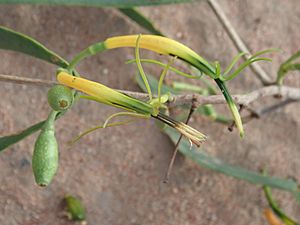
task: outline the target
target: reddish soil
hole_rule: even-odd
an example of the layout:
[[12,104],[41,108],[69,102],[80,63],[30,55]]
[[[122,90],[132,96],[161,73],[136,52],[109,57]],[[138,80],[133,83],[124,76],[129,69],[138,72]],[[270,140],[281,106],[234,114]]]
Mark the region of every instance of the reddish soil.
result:
[[[0,153],[0,225],[74,224],[63,216],[64,209],[61,200],[68,193],[79,197],[87,208],[87,224],[92,225],[106,224],[159,225],[209,225],[247,225],[268,224],[262,214],[267,204],[260,187],[205,169],[182,157],[178,157],[172,175],[172,182],[168,185],[161,183],[173,149],[173,145],[166,135],[161,133],[152,120],[138,120],[130,125],[111,128],[95,132],[85,137],[73,146],[68,146],[68,141],[82,131],[96,125],[102,124],[106,117],[117,110],[97,103],[82,101],[56,123],[57,135],[60,147],[60,168],[51,185],[46,188],[40,188],[35,184],[31,168],[31,157],[36,134]],[[300,160],[300,133],[299,102],[275,111],[260,119],[252,121],[245,126],[246,136],[243,140],[239,139],[237,132],[229,133],[224,125],[214,123],[200,116],[193,118],[192,125],[210,137],[204,146],[207,151],[227,162],[257,171],[267,165],[270,174],[285,177],[293,177],[299,181]],[[0,24],[24,33],[35,38],[57,53],[68,59],[90,44],[114,35],[144,33],[145,31],[113,8],[63,7],[0,5]],[[286,58],[299,49],[300,34],[299,30],[300,14],[299,1],[221,0],[220,4],[251,51],[256,51],[268,48],[282,48],[282,52],[272,55],[273,63],[261,63],[264,69],[275,78],[278,67]],[[222,66],[226,66],[237,53],[234,46],[206,2],[202,1],[198,3],[145,8],[141,9],[165,34],[186,44],[211,61],[219,60]],[[0,135],[17,132],[34,123],[46,118],[49,111],[47,100],[47,88],[0,82]],[[136,70],[133,65],[125,65],[124,61],[133,57],[133,49],[118,49],[90,58],[79,65],[78,70],[90,78],[115,88],[135,91],[139,90],[134,80]],[[0,73],[55,80],[56,67],[36,59],[17,53],[0,51],[1,58]],[[233,93],[244,93],[261,87],[260,82],[249,69],[230,84]],[[280,204],[288,214],[300,221],[300,207],[288,193],[274,192]],[[286,80],[286,84],[300,88],[300,80],[299,73],[291,73]],[[267,99],[254,104],[259,108],[274,100]],[[161,71],[151,67],[149,71],[157,74]],[[155,56],[143,51],[143,55]],[[222,105],[221,110],[228,110]]]

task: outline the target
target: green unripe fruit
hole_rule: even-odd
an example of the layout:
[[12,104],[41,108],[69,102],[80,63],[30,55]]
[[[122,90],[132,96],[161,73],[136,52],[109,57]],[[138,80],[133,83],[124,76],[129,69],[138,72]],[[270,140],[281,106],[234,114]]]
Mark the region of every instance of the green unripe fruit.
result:
[[36,141],[35,144],[32,160],[32,167],[36,183],[40,186],[47,186],[52,180],[57,170],[58,166],[58,145],[55,136],[54,125],[55,117],[57,112],[53,111],[50,115],[48,119],[45,123],[43,128]]
[[68,213],[69,213],[70,219],[77,220],[81,221],[85,219],[86,217],[85,209],[81,202],[81,201],[74,197],[70,195],[69,195],[65,197],[66,204]]
[[71,89],[65,86],[61,85],[54,85],[48,92],[48,102],[52,109],[56,111],[62,111],[68,109],[71,105],[73,101],[73,95]]

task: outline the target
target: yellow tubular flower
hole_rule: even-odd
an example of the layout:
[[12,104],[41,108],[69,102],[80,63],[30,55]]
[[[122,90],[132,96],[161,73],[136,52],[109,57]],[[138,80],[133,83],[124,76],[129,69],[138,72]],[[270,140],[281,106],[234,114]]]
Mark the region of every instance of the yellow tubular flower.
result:
[[[139,43],[139,47],[150,50],[156,52],[160,54],[175,56],[191,64],[197,68],[201,69],[204,73],[210,76],[214,76],[216,70],[205,60],[195,52],[191,49],[184,45],[174,40],[165,37],[154,35],[141,35]],[[136,47],[136,41],[139,35],[128,35],[126,36],[118,36],[106,39],[104,43],[106,48],[107,49],[111,49],[123,47]]]
[[[225,85],[221,80],[216,78],[216,72],[215,68],[195,52],[191,49],[184,45],[174,40],[164,37],[153,35],[141,35],[139,42],[139,47],[157,52],[157,53],[162,54],[176,56],[181,59],[189,63],[201,71],[214,79],[217,83],[221,89],[224,96],[229,106],[233,116],[241,137],[244,137],[244,132],[242,122],[238,111],[235,104],[230,95]],[[136,47],[136,41],[139,35],[130,35],[126,36],[119,36],[106,39],[104,45],[106,49],[111,49],[123,47]]]
[[139,100],[128,96],[99,83],[95,82],[79,77],[75,77],[71,75],[64,71],[62,71],[57,74],[57,79],[60,83],[73,88],[89,95],[93,97],[92,100],[93,100],[109,105],[127,110],[127,111],[137,113],[146,117],[152,117],[161,121],[172,127],[181,133],[190,140],[196,145],[199,146],[202,142],[206,140],[206,136],[200,132],[185,124],[181,122],[178,122],[167,116],[159,112],[155,112],[152,105],[148,103]]
[[71,75],[63,71],[58,73],[57,80],[62,84],[80,91],[93,97],[98,101],[102,103],[131,111],[143,114],[148,114],[149,116],[153,113],[153,109],[151,105],[128,96],[99,83],[85,79],[80,77],[76,77]]
[[143,48],[149,50],[162,54],[174,56],[184,61],[197,68],[198,70],[214,79],[220,88],[229,106],[235,121],[240,133],[240,136],[243,137],[244,133],[241,119],[238,110],[223,81],[219,78],[215,67],[210,64],[204,59],[199,55],[191,49],[184,45],[174,40],[165,37],[154,35],[129,35],[125,36],[120,36],[112,37],[107,39],[103,42],[99,42],[90,46],[77,55],[71,62],[68,68],[71,72],[75,65],[83,59],[87,57],[95,54],[101,52],[111,49],[125,47],[136,47],[138,38],[139,40],[139,48]]

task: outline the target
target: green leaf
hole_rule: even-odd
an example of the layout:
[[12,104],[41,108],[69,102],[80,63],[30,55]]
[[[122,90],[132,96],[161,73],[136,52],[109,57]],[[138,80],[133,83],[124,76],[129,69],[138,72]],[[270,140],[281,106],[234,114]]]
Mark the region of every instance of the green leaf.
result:
[[298,63],[293,64],[291,63],[300,57],[300,51],[298,51],[287,60],[285,62],[281,64],[277,74],[276,82],[278,85],[282,85],[283,84],[283,80],[286,74],[290,71],[296,70],[300,70],[300,64]]
[[232,74],[228,75],[228,74],[240,58],[247,53],[241,53],[236,56],[227,68],[223,75],[222,76],[222,80],[227,81],[231,80],[240,74],[241,74],[242,71],[251,64],[257,61],[272,61],[270,58],[260,57],[261,58],[257,57],[260,56],[264,54],[279,51],[279,49],[273,48],[272,49],[268,49],[261,51],[258,52],[254,54],[238,67]]
[[296,53],[291,56],[288,60],[284,62],[284,64],[288,64],[297,59],[300,57],[300,51],[297,51]]
[[0,3],[13,4],[17,3],[18,4],[39,4],[58,5],[79,6],[83,6],[104,7],[114,7],[125,8],[139,6],[146,6],[157,5],[168,4],[179,3],[190,2],[194,2],[197,0],[154,0],[156,1],[150,0],[0,0]]
[[[147,76],[147,77],[150,87],[153,92],[153,94],[157,95],[158,91],[158,81],[154,76],[148,75]],[[163,94],[167,94],[170,93],[175,95],[180,93],[170,87],[165,85],[162,85],[161,92],[162,96]],[[145,92],[147,92],[147,90],[144,83],[143,82],[142,78],[138,75],[136,75],[136,80],[140,88]]]
[[[270,187],[280,189],[294,193],[298,193],[298,187],[297,183],[292,180],[282,179],[277,177],[265,176],[255,172],[236,166],[231,165],[226,163],[215,157],[211,156],[202,150],[195,148],[194,146],[190,150],[190,143],[186,139],[182,139],[182,140],[179,146],[179,151],[186,156],[190,158],[198,164],[209,169],[216,171],[238,179],[244,180],[251,183],[256,184],[270,186]],[[179,134],[171,128],[166,127],[164,131],[171,139],[175,144],[179,138]]]
[[230,71],[231,71],[234,66],[241,58],[243,56],[248,53],[244,52],[242,52],[240,53],[236,56],[235,56],[231,62],[225,70],[223,74],[224,77],[226,77]]
[[283,212],[278,205],[277,202],[274,201],[272,194],[271,188],[267,186],[265,186],[263,187],[265,195],[265,196],[267,200],[269,205],[272,209],[275,214],[287,225],[300,225],[292,219]]
[[0,140],[0,152],[6,148],[20,141],[30,135],[34,133],[40,129],[41,129],[45,122],[46,121],[42,121],[40,122],[35,124],[24,130],[19,133],[7,136],[1,137]]
[[142,27],[147,30],[153,34],[160,35],[160,36],[164,36],[158,29],[154,27],[153,23],[141,13],[137,10],[133,8],[120,8],[119,11],[121,12],[132,20],[134,21]]
[[[202,74],[192,75],[181,71],[175,68],[176,67],[169,66],[169,70],[170,70],[178,75],[189,78],[196,79],[202,79]],[[158,65],[164,68],[168,65],[159,61],[151,59],[140,59],[140,62],[143,63],[149,63],[153,64]],[[126,64],[136,63],[136,59],[134,59],[126,61]]]
[[7,28],[2,26],[0,26],[0,49],[9,50],[10,50],[23,53],[40,59],[59,66],[64,68],[68,66],[68,62],[66,61],[61,57],[55,53],[48,49],[43,45],[37,41],[26,35]]
[[172,84],[173,89],[180,92],[183,91],[188,91],[201,94],[202,95],[209,95],[208,90],[198,86],[199,85],[193,85],[188,83],[182,82],[173,81]]

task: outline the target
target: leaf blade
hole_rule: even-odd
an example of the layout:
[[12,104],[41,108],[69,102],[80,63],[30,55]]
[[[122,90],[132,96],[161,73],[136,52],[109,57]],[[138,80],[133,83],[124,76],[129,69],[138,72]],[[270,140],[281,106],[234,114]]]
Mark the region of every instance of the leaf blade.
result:
[[50,50],[40,43],[32,38],[26,35],[8,28],[1,26],[0,27],[0,49],[9,50],[23,53],[59,66],[64,68],[68,66],[68,62],[61,57],[57,54]]
[[[254,184],[265,185],[270,187],[288,191],[292,193],[299,193],[297,183],[292,180],[287,180],[276,177],[267,176],[236,166],[231,165],[224,162],[208,154],[201,150],[200,150],[193,147],[190,151],[190,143],[186,140],[182,140],[179,146],[179,151],[185,155],[190,158],[198,164],[207,168],[224,174],[229,176],[249,182]],[[169,136],[174,143],[176,143],[180,135],[170,128],[165,128],[164,132]]]
[[164,36],[154,25],[152,22],[136,9],[132,8],[119,8],[120,13],[121,12],[132,20],[136,22],[139,25],[153,34],[157,35]]
[[45,122],[46,121],[42,121],[40,122],[35,124],[22,131],[18,133],[6,136],[0,137],[0,152],[12,145],[20,141],[30,135],[34,133],[40,129],[41,129]]
[[83,6],[104,7],[125,7],[146,6],[158,5],[169,4],[194,2],[197,0],[155,0],[157,1],[149,0],[0,0],[0,5],[1,3],[10,4],[37,4],[58,5],[79,6]]

